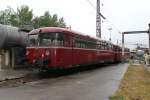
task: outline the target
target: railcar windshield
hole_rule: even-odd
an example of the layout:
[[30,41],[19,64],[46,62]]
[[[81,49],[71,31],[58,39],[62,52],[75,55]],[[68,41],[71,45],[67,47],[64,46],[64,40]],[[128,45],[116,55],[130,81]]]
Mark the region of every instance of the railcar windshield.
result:
[[62,33],[43,33],[39,35],[39,45],[42,46],[63,46],[64,42],[64,37]]
[[29,37],[28,46],[37,46],[38,44],[38,34],[30,34]]
[[[64,44],[64,35],[62,33],[58,33],[52,32],[54,33],[41,33],[37,35],[35,36],[36,35],[30,35],[29,38],[30,42],[30,46],[33,46],[33,41],[32,43],[33,39],[32,41],[33,37],[35,42],[36,40],[38,45],[39,46],[63,46]],[[37,36],[37,38],[35,38],[36,36]],[[34,47],[36,45],[35,43]]]

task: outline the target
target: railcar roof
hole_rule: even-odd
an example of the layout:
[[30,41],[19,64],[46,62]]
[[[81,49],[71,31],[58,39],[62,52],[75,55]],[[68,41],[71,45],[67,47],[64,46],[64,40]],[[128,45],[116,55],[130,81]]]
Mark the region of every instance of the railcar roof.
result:
[[52,32],[66,32],[71,34],[74,33],[72,34],[77,35],[93,40],[97,40],[109,43],[114,44],[109,41],[103,40],[102,40],[98,38],[92,37],[84,34],[80,32],[74,31],[70,29],[57,27],[45,27],[41,28],[35,29],[28,33],[31,34],[41,33]]
[[31,34],[35,34],[40,32],[40,33],[53,32],[60,32],[69,31],[69,29],[62,28],[56,27],[45,27],[41,28],[35,29],[28,33]]
[[72,34],[72,33],[80,35],[84,35],[83,36],[85,35],[79,32],[75,31],[74,31],[70,29],[57,27],[45,27],[41,28],[35,29],[28,33],[31,34],[41,33],[52,32],[66,32]]
[[91,37],[80,32],[74,31],[70,29],[57,27],[45,27],[41,28],[35,29],[28,33],[31,34],[43,33],[50,32],[67,32],[69,35],[69,33],[72,34],[73,32],[74,35],[78,35],[82,36],[86,37],[85,36],[92,39],[96,39],[92,37]]

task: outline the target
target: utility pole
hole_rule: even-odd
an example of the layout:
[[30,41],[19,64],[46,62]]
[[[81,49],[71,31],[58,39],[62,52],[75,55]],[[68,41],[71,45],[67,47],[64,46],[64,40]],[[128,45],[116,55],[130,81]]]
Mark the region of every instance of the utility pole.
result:
[[100,10],[100,0],[97,0],[97,6],[96,19],[96,36],[100,38],[101,38],[101,17],[100,13],[101,15]]
[[122,56],[124,56],[124,48],[125,50],[124,41],[124,33],[122,33]]
[[150,22],[149,24],[148,34],[149,40],[149,56],[150,54]]

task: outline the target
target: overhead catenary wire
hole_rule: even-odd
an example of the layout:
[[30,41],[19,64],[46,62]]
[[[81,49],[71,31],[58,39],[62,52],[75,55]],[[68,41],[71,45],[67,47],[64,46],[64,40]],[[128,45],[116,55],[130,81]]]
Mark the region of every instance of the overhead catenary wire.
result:
[[[122,33],[112,22],[101,13],[99,13],[101,17],[113,26],[118,32],[118,33]],[[93,9],[94,7],[94,11],[96,11],[96,8],[90,0],[86,0],[90,5]]]
[[96,9],[96,8],[90,0],[86,0],[91,6],[92,8]]
[[107,19],[106,18],[107,22],[109,22],[118,32],[118,33],[122,34],[122,33],[112,22]]

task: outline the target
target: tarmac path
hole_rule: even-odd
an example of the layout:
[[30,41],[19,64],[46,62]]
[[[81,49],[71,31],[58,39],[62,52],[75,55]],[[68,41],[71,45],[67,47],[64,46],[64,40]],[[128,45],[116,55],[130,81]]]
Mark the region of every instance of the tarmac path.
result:
[[129,64],[115,64],[117,65],[112,65],[106,66],[91,70],[80,72],[79,72],[75,74],[64,76],[56,78],[45,79],[33,82],[27,83],[27,84],[16,87],[8,88],[0,88],[0,100],[108,100],[108,97],[114,93],[117,89],[119,85],[120,81],[127,69],[128,65]]

